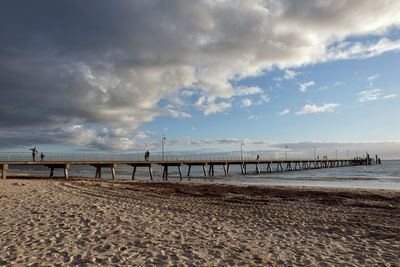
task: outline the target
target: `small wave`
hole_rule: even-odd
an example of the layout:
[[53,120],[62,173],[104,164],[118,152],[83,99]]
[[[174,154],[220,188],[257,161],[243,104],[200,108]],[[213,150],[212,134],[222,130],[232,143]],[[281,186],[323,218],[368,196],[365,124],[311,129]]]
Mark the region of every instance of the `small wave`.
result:
[[[273,179],[274,180],[284,180],[303,181],[301,180],[308,181],[370,181],[379,180],[383,178],[377,177],[367,177],[363,176],[355,177],[344,177],[334,176],[314,177],[294,176],[296,177],[290,176],[275,176],[271,177],[259,176],[247,176],[244,178],[239,178],[242,179],[246,179],[269,180]],[[237,175],[236,177],[232,177],[234,178],[238,178]]]

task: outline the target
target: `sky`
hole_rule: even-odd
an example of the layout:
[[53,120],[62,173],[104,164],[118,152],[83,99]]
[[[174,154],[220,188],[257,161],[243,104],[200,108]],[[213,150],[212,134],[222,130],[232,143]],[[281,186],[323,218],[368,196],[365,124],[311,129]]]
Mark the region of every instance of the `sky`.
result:
[[167,150],[206,153],[243,150],[280,155],[285,147],[293,156],[310,155],[316,150],[321,154],[338,154],[378,153],[384,158],[400,158],[400,2],[396,0],[326,0],[322,1],[290,0],[245,0],[241,1],[181,0],[162,1],[150,0],[89,0],[39,1],[5,0],[0,5],[0,152],[26,151],[36,145],[40,151],[63,152],[107,151],[122,152],[150,150],[157,153],[161,148],[161,140],[165,136]]

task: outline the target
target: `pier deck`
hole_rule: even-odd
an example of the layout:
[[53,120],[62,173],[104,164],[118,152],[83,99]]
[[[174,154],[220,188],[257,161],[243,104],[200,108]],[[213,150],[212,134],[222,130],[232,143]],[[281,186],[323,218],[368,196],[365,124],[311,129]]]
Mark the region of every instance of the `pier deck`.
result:
[[110,168],[113,180],[115,177],[115,168],[119,165],[128,165],[133,167],[132,178],[134,180],[137,168],[142,167],[148,168],[150,179],[153,180],[153,176],[152,165],[158,165],[163,167],[162,180],[168,180],[168,172],[170,167],[177,167],[180,180],[184,179],[182,169],[184,165],[188,168],[187,176],[190,180],[190,173],[193,166],[198,166],[202,167],[204,178],[215,175],[215,167],[222,166],[224,171],[225,176],[229,175],[229,167],[232,165],[239,165],[242,175],[248,174],[248,166],[252,164],[255,168],[255,173],[263,173],[307,170],[314,169],[353,166],[377,164],[376,161],[369,159],[321,159],[285,160],[253,160],[231,159],[227,160],[148,160],[126,161],[122,160],[106,161],[102,160],[98,161],[6,161],[0,162],[1,178],[6,179],[9,166],[28,165],[45,166],[50,169],[50,177],[54,177],[54,169],[62,169],[64,174],[64,178],[69,178],[68,171],[72,166],[84,165],[93,166],[96,170],[95,178],[101,179],[102,168]]

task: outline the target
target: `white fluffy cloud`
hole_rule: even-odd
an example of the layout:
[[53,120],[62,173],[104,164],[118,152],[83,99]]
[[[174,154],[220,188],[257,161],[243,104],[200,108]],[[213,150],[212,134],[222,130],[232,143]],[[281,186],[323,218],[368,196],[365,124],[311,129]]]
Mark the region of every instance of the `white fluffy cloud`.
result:
[[290,113],[290,109],[288,108],[285,109],[277,114],[281,115],[279,116],[283,116],[286,115]]
[[203,96],[197,100],[196,105],[199,109],[203,110],[203,111],[206,116],[211,114],[221,112],[225,110],[230,108],[232,106],[231,103],[223,101],[219,102],[215,102],[215,98],[209,97],[211,98],[207,98]]
[[[50,0],[38,2],[9,1],[3,4],[0,13],[0,23],[7,26],[0,29],[2,40],[0,55],[0,86],[2,93],[0,100],[0,126],[2,131],[13,132],[15,138],[9,136],[0,140],[3,145],[18,145],[28,126],[34,134],[45,128],[49,135],[44,143],[59,143],[60,139],[73,143],[76,138],[84,145],[103,148],[114,147],[118,144],[124,148],[134,148],[139,126],[160,116],[169,116],[190,119],[192,108],[200,109],[205,116],[232,108],[232,102],[235,97],[263,93],[261,88],[237,86],[243,78],[260,75],[272,68],[287,69],[285,77],[292,80],[297,74],[292,69],[302,65],[311,64],[332,60],[373,56],[388,51],[400,49],[400,41],[387,39],[384,34],[389,28],[400,26],[400,2],[396,0],[308,1],[304,0],[194,1],[160,1],[150,0],[128,1],[64,1],[56,5]],[[380,38],[374,42],[349,41],[349,37],[360,37],[374,34]],[[77,124],[83,125],[72,132],[59,129]],[[42,138],[38,134],[30,139],[32,143],[43,142]],[[319,110],[317,106],[309,106],[310,110]]]
[[391,94],[383,96],[383,99],[389,99],[397,97],[397,95],[395,94]]
[[363,102],[372,101],[376,100],[380,98],[382,94],[382,90],[380,89],[367,89],[369,90],[365,90],[358,93],[359,99],[358,97],[359,102]]
[[374,81],[380,77],[380,75],[381,74],[377,73],[373,75],[372,75],[367,78],[367,80],[371,82]]
[[335,108],[336,108],[340,105],[337,103],[331,103],[327,104],[324,104],[319,106],[314,104],[307,104],[301,108],[297,113],[296,111],[296,115],[300,115],[312,113],[313,113],[334,112]]
[[248,98],[245,98],[241,100],[243,108],[244,107],[250,107],[252,104],[252,100]]
[[324,56],[324,61],[337,60],[342,59],[365,58],[376,56],[388,51],[396,51],[400,50],[400,40],[391,40],[384,37],[375,42],[369,42],[365,44],[360,42],[353,43],[347,42],[343,42],[336,46],[330,47]]
[[299,83],[299,90],[302,92],[306,92],[308,89],[310,87],[316,84],[315,83],[314,81],[310,81],[303,83]]
[[255,103],[258,105],[262,105],[267,103],[271,100],[269,96],[265,94],[261,94],[263,95],[260,95],[258,101]]
[[380,89],[372,88],[374,89],[370,89],[364,90],[358,93],[358,101],[361,102],[365,102],[374,101],[380,99],[389,99],[397,97],[397,95],[395,94],[384,95],[382,90]]
[[300,74],[300,73],[293,70],[287,69],[286,68],[285,73],[283,77],[288,80],[293,79],[298,75]]
[[252,95],[256,94],[260,94],[264,91],[261,88],[257,87],[239,87],[235,89],[235,95],[238,96]]

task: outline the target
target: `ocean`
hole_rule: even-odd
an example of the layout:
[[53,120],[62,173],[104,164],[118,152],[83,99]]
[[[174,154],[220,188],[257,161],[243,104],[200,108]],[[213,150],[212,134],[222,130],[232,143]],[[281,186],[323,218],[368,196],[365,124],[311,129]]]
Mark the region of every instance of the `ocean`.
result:
[[[322,169],[282,172],[264,173],[256,174],[255,165],[248,165],[247,169],[248,175],[241,175],[239,166],[230,166],[230,176],[224,176],[224,172],[222,166],[215,166],[215,176],[204,179],[202,168],[199,166],[193,166],[191,172],[191,178],[190,182],[207,183],[237,184],[258,185],[285,185],[306,186],[329,187],[352,188],[394,189],[400,190],[400,160],[386,160],[380,165],[343,167]],[[12,173],[23,173],[44,176],[49,174],[49,170],[45,167],[37,166],[11,166],[9,172]],[[72,166],[69,172],[72,177],[81,177],[94,178],[95,174],[95,168],[88,166]],[[131,179],[132,171],[132,167],[124,165],[118,165],[116,169],[116,175],[117,179],[123,179],[127,180]],[[148,168],[138,168],[135,177],[138,180],[149,180]],[[174,167],[169,167],[169,181],[179,181],[178,170]],[[154,181],[161,181],[162,171],[161,167],[153,166]],[[111,179],[111,170],[104,168],[102,172],[103,179]],[[187,176],[187,168],[183,168],[183,182],[189,182]],[[62,177],[63,174],[61,170],[56,170],[55,176]],[[260,164],[261,172],[265,171],[266,166]]]

